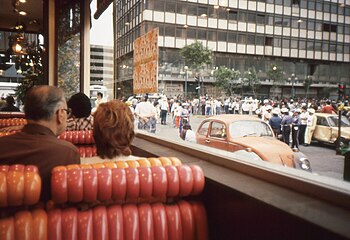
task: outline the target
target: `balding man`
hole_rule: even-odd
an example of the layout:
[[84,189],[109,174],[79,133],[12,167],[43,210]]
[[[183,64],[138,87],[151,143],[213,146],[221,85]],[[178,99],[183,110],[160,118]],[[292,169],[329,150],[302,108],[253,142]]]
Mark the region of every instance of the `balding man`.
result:
[[56,138],[66,129],[67,123],[67,117],[70,111],[67,106],[63,90],[52,86],[39,86],[31,89],[26,96],[24,110],[28,124],[24,126],[21,132],[8,136],[0,138],[0,164],[13,164],[36,165],[39,169],[42,180],[42,187],[41,200],[48,200],[50,195],[50,186],[51,172],[52,168],[59,165],[76,164],[80,164],[80,156],[76,147],[72,144],[66,141]]

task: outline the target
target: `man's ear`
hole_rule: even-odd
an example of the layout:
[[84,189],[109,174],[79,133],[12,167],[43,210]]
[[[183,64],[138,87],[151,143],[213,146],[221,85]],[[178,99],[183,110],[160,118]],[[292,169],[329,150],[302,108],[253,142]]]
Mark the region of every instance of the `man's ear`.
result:
[[58,111],[56,115],[56,121],[58,125],[62,124],[65,120],[66,121],[64,114],[65,114],[64,111],[58,110],[56,111]]

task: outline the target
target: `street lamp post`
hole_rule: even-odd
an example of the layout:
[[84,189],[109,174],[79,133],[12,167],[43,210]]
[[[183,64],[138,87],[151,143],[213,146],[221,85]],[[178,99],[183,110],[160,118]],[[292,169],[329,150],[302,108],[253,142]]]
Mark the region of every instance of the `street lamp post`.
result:
[[187,88],[188,74],[188,66],[186,66],[184,67],[185,73],[185,98],[187,101]]
[[292,90],[291,94],[293,99],[294,99],[295,95],[294,85],[295,75],[296,74],[292,73],[291,78],[292,87],[291,90]]

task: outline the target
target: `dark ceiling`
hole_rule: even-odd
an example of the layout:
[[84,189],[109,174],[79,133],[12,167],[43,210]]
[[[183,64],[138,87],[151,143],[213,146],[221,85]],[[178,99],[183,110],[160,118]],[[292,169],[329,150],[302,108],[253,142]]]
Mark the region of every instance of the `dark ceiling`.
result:
[[[15,30],[14,28],[19,21],[24,25],[24,31],[27,32],[41,33],[43,28],[43,0],[28,0],[24,3],[22,3],[17,0],[0,0],[0,30],[7,31],[11,30]],[[18,11],[22,11],[22,10],[27,12],[27,16],[20,16],[18,12],[16,12],[14,6],[17,2],[18,6]]]

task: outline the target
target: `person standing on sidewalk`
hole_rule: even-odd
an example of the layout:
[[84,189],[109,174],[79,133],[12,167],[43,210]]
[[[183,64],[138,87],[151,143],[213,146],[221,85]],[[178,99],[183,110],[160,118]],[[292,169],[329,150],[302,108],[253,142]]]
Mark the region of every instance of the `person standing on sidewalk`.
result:
[[161,99],[163,100],[160,102],[161,118],[161,123],[162,125],[166,125],[166,120],[167,114],[169,110],[169,105],[166,97],[165,96]]

